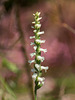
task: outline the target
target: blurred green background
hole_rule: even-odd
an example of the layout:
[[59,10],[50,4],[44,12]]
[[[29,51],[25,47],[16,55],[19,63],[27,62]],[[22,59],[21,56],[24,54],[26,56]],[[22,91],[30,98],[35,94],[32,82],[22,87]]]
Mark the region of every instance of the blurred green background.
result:
[[32,23],[33,19],[33,13],[37,12],[37,11],[41,12],[42,20],[41,19],[42,28],[41,26],[41,31],[45,31],[45,33],[41,38],[46,40],[46,43],[42,45],[42,48],[47,48],[48,52],[44,54],[42,53],[43,56],[45,56],[45,60],[42,64],[42,65],[49,66],[49,68],[48,72],[44,75],[46,79],[45,82],[44,86],[40,89],[38,91],[38,100],[75,100],[75,0],[0,0],[0,100],[34,100],[33,90],[35,89],[33,87],[34,83],[32,82],[31,73],[31,69],[33,66],[28,64],[28,60],[31,60],[30,55],[33,51],[33,49],[30,45],[31,40],[28,38],[33,35],[33,31],[31,28]]

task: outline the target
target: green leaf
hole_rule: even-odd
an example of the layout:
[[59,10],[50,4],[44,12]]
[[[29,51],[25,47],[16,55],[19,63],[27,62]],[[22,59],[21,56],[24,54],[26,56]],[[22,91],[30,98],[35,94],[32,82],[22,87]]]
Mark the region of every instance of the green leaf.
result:
[[5,81],[3,77],[0,76],[0,80],[3,86],[8,93],[15,98],[15,100],[16,100],[16,96],[14,93]]
[[2,65],[11,71],[15,73],[18,73],[19,71],[19,70],[16,65],[16,64],[13,63],[9,61],[5,58],[3,58],[2,63]]

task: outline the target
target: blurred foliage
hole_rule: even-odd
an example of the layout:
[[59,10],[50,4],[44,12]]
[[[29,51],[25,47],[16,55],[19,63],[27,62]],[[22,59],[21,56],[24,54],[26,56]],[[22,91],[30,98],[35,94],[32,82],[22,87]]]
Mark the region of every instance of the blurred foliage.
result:
[[59,100],[63,95],[70,94],[75,94],[75,74],[69,74],[71,75],[67,76],[55,79],[56,83],[56,85],[53,91],[46,93],[44,93],[40,100],[46,100],[44,99],[49,100]]
[[20,5],[22,7],[30,6],[33,5],[33,4],[38,2],[38,0],[8,0],[3,3],[7,12],[11,10],[13,5],[16,4]]
[[57,84],[59,88],[62,84],[64,87],[64,93],[66,94],[71,93],[75,93],[75,75],[73,74],[72,74],[67,77],[62,77],[61,79],[57,79]]
[[2,66],[6,67],[6,68],[15,73],[19,73],[19,71],[20,71],[16,65],[9,61],[5,58],[3,58],[2,62]]
[[[2,85],[3,94],[2,92],[3,97],[1,97],[5,100],[4,98],[6,97],[4,96],[6,93],[7,91],[13,98],[14,96],[14,100],[16,100],[17,99],[15,94],[14,93],[5,81],[3,77],[0,76],[0,83],[1,81],[0,89]],[[10,99],[12,100],[12,98]]]

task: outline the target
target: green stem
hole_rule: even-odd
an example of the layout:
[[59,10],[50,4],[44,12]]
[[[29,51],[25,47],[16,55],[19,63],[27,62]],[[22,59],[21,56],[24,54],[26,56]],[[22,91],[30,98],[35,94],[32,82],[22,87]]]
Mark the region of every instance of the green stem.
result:
[[37,87],[35,85],[35,100],[37,100]]

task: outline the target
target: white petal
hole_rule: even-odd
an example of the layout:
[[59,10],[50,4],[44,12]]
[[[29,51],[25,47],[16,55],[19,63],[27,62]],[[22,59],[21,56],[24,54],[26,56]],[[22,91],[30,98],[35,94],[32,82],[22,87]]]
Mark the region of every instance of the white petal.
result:
[[35,22],[32,22],[32,24],[35,24]]
[[35,67],[39,70],[40,69],[40,65],[39,64],[35,64]]
[[32,15],[35,16],[35,14]]
[[32,47],[34,48],[35,51],[37,48],[37,46]]
[[35,72],[37,71],[33,68],[32,70],[31,68],[31,72]]
[[47,52],[47,49],[40,48],[39,50],[45,52],[43,53]]
[[37,76],[37,73],[34,73],[32,76],[33,79],[35,80]]
[[31,64],[35,62],[35,60],[29,60],[28,62]]
[[31,39],[35,38],[35,36],[30,36],[30,40]]
[[43,80],[42,85],[44,85],[44,81]]
[[35,33],[38,31],[36,30],[32,31]]
[[39,61],[40,59],[42,63],[43,62],[45,58],[40,56],[37,56],[37,58]]
[[31,28],[34,28],[34,26],[31,26]]
[[35,24],[36,29],[37,28],[40,28],[41,26],[41,24]]
[[36,43],[31,42],[30,46],[31,45],[34,45]]
[[45,70],[46,73],[48,69],[48,66],[44,67],[45,66],[41,66],[41,70]]
[[45,34],[44,33],[44,31],[40,32],[38,32],[37,35]]
[[45,43],[45,40],[41,40],[37,39],[35,41],[38,43]]
[[36,53],[32,53],[30,54],[31,58],[36,55]]
[[42,12],[38,12],[38,17],[41,13]]
[[42,19],[43,18],[41,17],[36,20],[38,21]]
[[42,82],[46,79],[44,77],[38,77],[38,81]]

